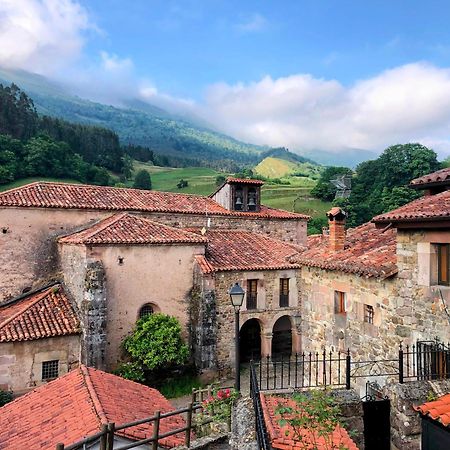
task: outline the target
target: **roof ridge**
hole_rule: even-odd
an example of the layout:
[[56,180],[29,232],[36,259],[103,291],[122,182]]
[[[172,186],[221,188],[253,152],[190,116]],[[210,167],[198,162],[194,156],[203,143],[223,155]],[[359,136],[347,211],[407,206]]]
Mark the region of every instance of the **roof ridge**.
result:
[[0,329],[5,327],[7,325],[12,321],[36,304],[44,298],[46,297],[50,290],[54,289],[54,285],[49,287],[49,288],[38,294],[36,299],[29,304],[25,306],[18,311],[10,317],[0,324]]
[[89,368],[82,364],[80,367],[80,371],[84,379],[88,392],[93,404],[97,417],[99,418],[100,424],[107,424],[108,422],[105,412],[102,406],[97,394],[89,373]]

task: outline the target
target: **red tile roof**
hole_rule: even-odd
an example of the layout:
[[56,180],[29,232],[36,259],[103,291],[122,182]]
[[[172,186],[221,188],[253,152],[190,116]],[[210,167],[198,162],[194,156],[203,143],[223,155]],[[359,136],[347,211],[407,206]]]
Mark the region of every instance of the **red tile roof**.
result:
[[450,181],[450,168],[445,168],[429,174],[428,174],[418,178],[414,179],[410,182],[411,187],[420,187],[422,185],[434,184],[438,183],[442,183],[446,181]]
[[[314,449],[323,450],[329,448],[329,437],[320,436],[309,429],[305,429],[301,430],[301,440],[299,440],[292,426],[288,424],[281,426],[278,421],[282,418],[275,412],[280,405],[298,408],[298,406],[293,399],[282,397],[260,394],[264,417],[272,447],[276,449],[287,450],[310,450]],[[358,450],[357,446],[344,428],[338,425],[332,433],[333,448],[352,450]]]
[[396,256],[396,230],[392,228],[387,230],[377,229],[373,223],[367,223],[355,228],[347,230],[345,248],[339,251],[332,251],[329,247],[329,237],[321,235],[308,236],[307,248],[291,259],[292,262],[305,266],[351,273],[367,277],[374,277],[384,279],[397,273]]
[[0,305],[0,342],[8,342],[25,341],[66,335],[77,334],[81,332],[77,315],[71,303],[67,297],[61,285],[54,285],[45,289],[19,298]]
[[133,211],[212,215],[280,219],[307,220],[310,216],[262,206],[259,212],[247,212],[229,211],[209,197],[195,195],[112,187],[46,182],[36,182],[0,193],[0,207],[26,207],[49,208],[80,209],[121,211]]
[[197,260],[203,272],[208,273],[219,271],[273,270],[300,267],[297,265],[289,262],[288,258],[297,253],[300,247],[258,233],[246,231],[232,230],[208,230],[205,236],[208,242],[206,248],[205,257],[201,256],[197,256]]
[[423,222],[432,221],[449,220],[450,216],[450,191],[446,191],[438,194],[426,196],[420,198],[390,212],[379,215],[372,219],[373,223],[408,222]]
[[82,231],[60,238],[58,242],[69,244],[101,245],[110,244],[125,244],[129,245],[144,244],[174,244],[178,243],[191,244],[199,244],[207,242],[205,238],[196,234],[187,232],[180,229],[154,222],[142,217],[125,213],[119,213],[101,221]]
[[445,395],[434,401],[428,402],[414,408],[415,410],[420,412],[421,414],[426,415],[439,422],[445,426],[450,427],[450,393]]
[[[148,387],[96,369],[81,366],[65,375],[17,399],[1,408],[0,421],[0,448],[6,450],[17,450],[21,449],[34,450],[54,449],[57,443],[69,445],[101,430],[101,425],[110,422],[115,422],[116,426],[152,416],[156,411],[167,412],[174,409],[166,398],[156,390]],[[144,439],[152,436],[152,425],[144,424],[117,432],[117,434],[132,440]],[[180,416],[174,416],[160,420],[160,434],[184,427],[186,421]],[[184,443],[184,435],[176,435],[162,440],[161,444],[166,447],[175,447]]]
[[261,186],[261,185],[265,184],[265,182],[261,180],[244,178],[240,178],[228,177],[226,181],[228,183],[237,183],[246,184],[257,185]]

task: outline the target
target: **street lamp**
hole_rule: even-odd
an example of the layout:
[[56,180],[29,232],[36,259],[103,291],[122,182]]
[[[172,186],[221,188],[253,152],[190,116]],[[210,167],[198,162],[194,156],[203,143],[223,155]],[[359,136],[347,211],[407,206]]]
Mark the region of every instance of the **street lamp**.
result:
[[229,291],[230,299],[235,311],[235,372],[236,370],[235,379],[235,387],[236,391],[240,391],[240,366],[239,343],[239,310],[243,303],[245,292],[240,285],[236,282]]

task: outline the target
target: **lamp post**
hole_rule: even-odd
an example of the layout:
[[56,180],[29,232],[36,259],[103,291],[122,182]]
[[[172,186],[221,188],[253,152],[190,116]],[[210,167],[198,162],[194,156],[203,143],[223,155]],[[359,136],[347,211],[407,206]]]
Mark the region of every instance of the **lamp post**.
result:
[[235,283],[229,291],[230,299],[235,311],[235,372],[236,370],[235,379],[235,387],[236,391],[240,391],[240,366],[239,343],[239,310],[243,303],[245,292],[239,284],[240,283]]

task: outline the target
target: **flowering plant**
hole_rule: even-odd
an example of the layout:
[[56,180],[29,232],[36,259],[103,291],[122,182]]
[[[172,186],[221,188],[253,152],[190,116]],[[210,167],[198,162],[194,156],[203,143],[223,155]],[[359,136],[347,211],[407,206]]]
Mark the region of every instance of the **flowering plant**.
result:
[[239,396],[239,394],[236,390],[227,388],[228,389],[219,389],[213,392],[213,394],[202,402],[202,406],[204,411],[210,415],[214,421],[219,422],[228,422],[231,417],[231,412],[232,406],[234,402]]

